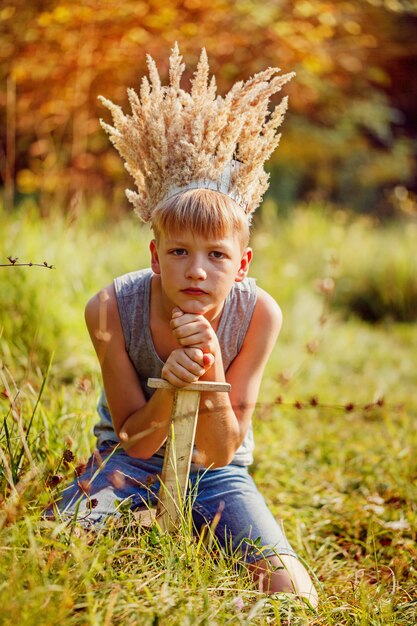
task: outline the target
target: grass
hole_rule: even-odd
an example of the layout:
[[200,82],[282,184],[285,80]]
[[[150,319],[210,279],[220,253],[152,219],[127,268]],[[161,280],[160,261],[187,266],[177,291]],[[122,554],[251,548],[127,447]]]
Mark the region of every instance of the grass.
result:
[[[353,291],[362,273],[385,288],[376,249],[404,259],[403,266],[411,266],[416,233],[413,224],[397,224],[380,227],[340,212],[332,216],[316,207],[297,210],[287,219],[277,220],[272,207],[267,205],[252,237],[255,254],[252,275],[281,302],[284,314],[284,329],[268,366],[254,423],[257,446],[253,473],[274,514],[282,520],[289,538],[316,578],[321,600],[318,613],[280,594],[267,599],[252,586],[249,576],[237,564],[193,537],[187,517],[179,536],[161,535],[156,527],[140,528],[129,512],[94,535],[79,532],[79,527],[41,520],[42,509],[93,447],[92,430],[100,382],[96,361],[82,320],[85,301],[114,276],[147,264],[149,232],[139,227],[130,216],[119,222],[103,220],[99,203],[77,217],[54,216],[40,221],[35,206],[2,217],[1,263],[10,255],[26,260],[52,263],[56,268],[1,268],[0,323],[1,490],[0,515],[0,583],[1,623],[26,626],[33,624],[97,625],[214,624],[415,625],[417,614],[416,531],[417,525],[416,388],[415,353],[417,330],[411,323],[396,323],[388,307],[379,324],[369,324],[339,299],[338,289]],[[73,451],[75,460],[62,461],[66,449]],[[412,289],[405,280],[403,295]]]

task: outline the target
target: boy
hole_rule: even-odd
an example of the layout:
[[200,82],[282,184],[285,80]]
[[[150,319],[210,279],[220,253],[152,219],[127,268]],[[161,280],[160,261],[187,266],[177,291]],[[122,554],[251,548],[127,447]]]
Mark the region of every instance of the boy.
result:
[[[114,501],[129,498],[133,509],[156,500],[174,393],[168,389],[151,390],[147,385],[148,377],[162,377],[178,388],[198,380],[230,382],[231,393],[203,392],[195,441],[195,458],[190,475],[191,487],[197,486],[192,517],[197,530],[221,514],[215,532],[221,545],[239,550],[265,592],[290,591],[307,598],[315,607],[318,598],[311,580],[248,474],[248,465],[252,462],[253,442],[251,420],[265,366],[281,327],[281,312],[276,302],[247,275],[253,252],[248,246],[251,215],[267,183],[262,168],[271,143],[277,143],[275,132],[283,113],[283,108],[266,123],[268,99],[289,77],[269,80],[276,70],[267,70],[244,84],[237,84],[225,99],[215,99],[213,83],[207,84],[208,66],[203,50],[190,97],[178,87],[182,68],[177,46],[170,57],[171,85],[162,89],[152,60],[148,60],[153,88],[144,78],[140,101],[132,91],[129,95],[134,115],[126,118],[114,104],[104,101],[112,111],[115,127],[105,126],[136,182],[140,194],[128,193],[142,219],[151,223],[155,238],[150,242],[151,268],[121,276],[89,301],[86,308],[86,322],[101,365],[104,388],[99,404],[100,423],[95,427],[99,453],[107,461],[101,468],[93,456],[84,475],[65,492],[59,508],[68,511],[78,510],[78,516],[96,523],[115,511]],[[261,538],[262,554],[246,540]],[[88,493],[79,504],[82,488],[88,482]]]

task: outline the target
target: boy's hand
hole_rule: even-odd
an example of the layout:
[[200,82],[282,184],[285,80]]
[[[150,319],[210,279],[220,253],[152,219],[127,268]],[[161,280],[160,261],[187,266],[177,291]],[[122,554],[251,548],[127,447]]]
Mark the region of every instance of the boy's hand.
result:
[[173,385],[179,387],[185,386],[197,381],[214,362],[214,357],[210,354],[204,354],[201,349],[192,347],[186,347],[173,350],[162,368],[162,377]]
[[184,347],[189,347],[200,348],[204,354],[214,354],[218,343],[217,337],[209,321],[202,315],[187,313],[182,312],[179,308],[174,308],[172,314],[172,318],[170,323],[174,336],[179,344]]
[[214,364],[214,354],[217,338],[209,322],[201,315],[183,313],[179,308],[174,308],[172,313],[171,326],[174,336],[181,347],[172,351],[162,370],[162,377],[175,386],[181,387],[197,381]]

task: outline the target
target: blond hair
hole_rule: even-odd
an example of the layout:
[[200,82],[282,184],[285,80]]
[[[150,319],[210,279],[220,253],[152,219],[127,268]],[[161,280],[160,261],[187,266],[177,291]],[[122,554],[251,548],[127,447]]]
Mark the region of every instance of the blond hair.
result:
[[239,205],[230,197],[222,193],[207,189],[191,189],[176,195],[163,203],[153,212],[151,225],[157,241],[161,233],[173,235],[188,231],[207,238],[221,238],[233,233],[237,234],[244,249],[247,245],[249,240],[250,222],[249,217]]

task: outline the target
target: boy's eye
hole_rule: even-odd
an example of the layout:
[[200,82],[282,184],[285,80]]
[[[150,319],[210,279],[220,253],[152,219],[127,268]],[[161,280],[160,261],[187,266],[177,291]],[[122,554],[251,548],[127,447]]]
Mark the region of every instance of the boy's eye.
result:
[[224,253],[220,251],[212,251],[211,253],[210,251],[210,256],[215,257],[213,258],[219,259],[224,258]]
[[177,248],[179,249],[174,249],[169,252],[175,256],[182,256],[186,254],[186,250],[181,248]]

